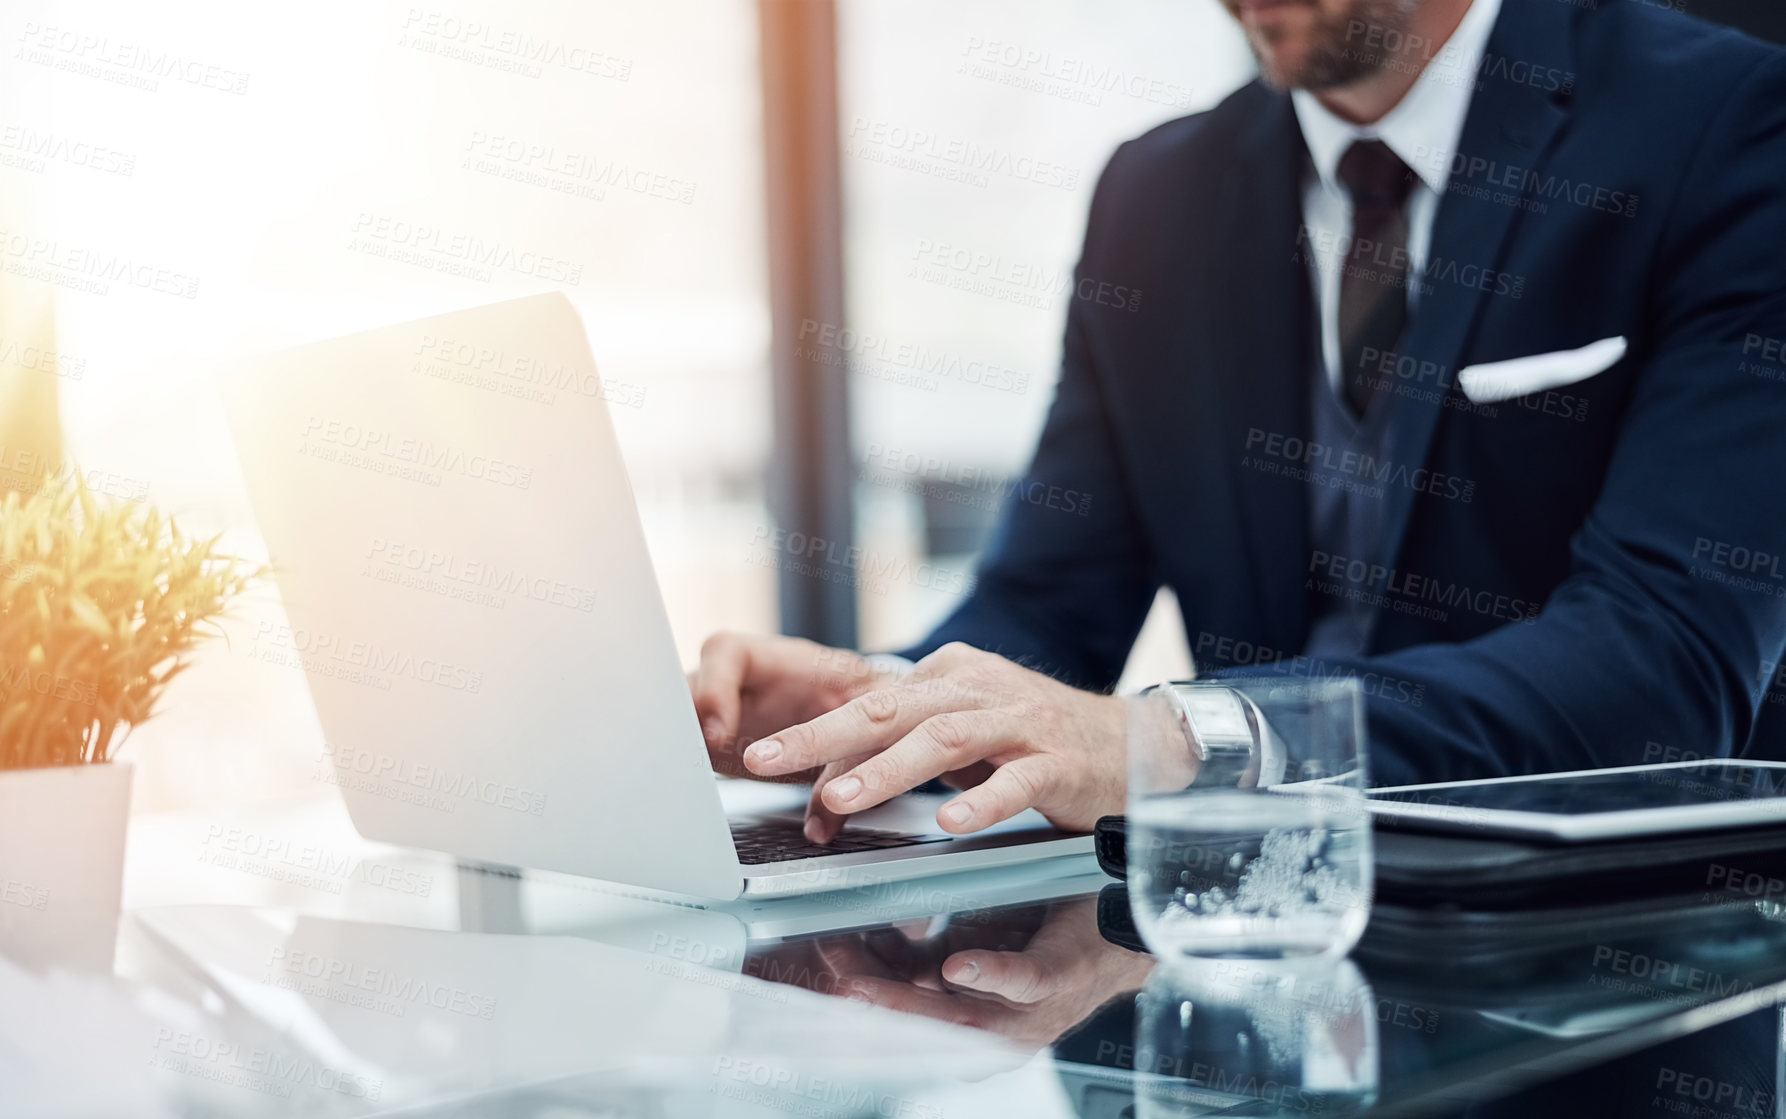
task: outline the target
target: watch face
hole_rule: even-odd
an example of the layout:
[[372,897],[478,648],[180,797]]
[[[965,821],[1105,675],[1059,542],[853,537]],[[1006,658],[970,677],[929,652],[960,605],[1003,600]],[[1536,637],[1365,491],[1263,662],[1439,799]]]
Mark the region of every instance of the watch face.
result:
[[1286,750],[1257,707],[1247,696],[1231,688],[1207,686],[1176,689],[1181,720],[1204,765],[1195,783],[1203,785],[1228,784],[1243,787],[1266,787],[1284,782],[1287,766]]
[[1195,786],[1246,787],[1257,785],[1259,779],[1255,730],[1257,724],[1251,704],[1238,692],[1218,685],[1174,689],[1179,705],[1180,717],[1201,763],[1193,782]]
[[1243,696],[1231,689],[1205,686],[1194,688],[1175,689],[1182,716],[1197,742],[1206,750],[1217,743],[1251,745],[1255,739]]

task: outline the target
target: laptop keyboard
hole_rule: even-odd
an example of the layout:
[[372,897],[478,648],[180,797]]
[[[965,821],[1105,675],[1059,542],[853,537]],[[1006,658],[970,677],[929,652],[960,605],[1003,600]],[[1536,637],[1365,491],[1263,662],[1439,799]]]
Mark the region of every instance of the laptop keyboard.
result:
[[739,862],[747,866],[948,841],[948,836],[918,835],[849,826],[828,844],[814,844],[803,835],[803,822],[777,820],[733,825],[731,829]]

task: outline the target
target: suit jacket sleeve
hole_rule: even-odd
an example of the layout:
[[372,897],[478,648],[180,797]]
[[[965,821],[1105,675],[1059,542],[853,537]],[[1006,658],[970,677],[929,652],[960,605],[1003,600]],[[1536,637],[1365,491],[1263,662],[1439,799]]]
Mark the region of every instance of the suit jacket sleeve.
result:
[[[1031,467],[1004,499],[999,526],[982,561],[970,596],[925,640],[901,654],[915,660],[949,642],[959,641],[999,654],[1085,688],[1108,691],[1115,683],[1159,584],[1152,555],[1130,503],[1130,488],[1114,445],[1089,327],[1093,315],[1128,314],[1076,295],[1090,289],[1082,259],[1068,303],[1061,375]],[[1085,244],[1096,245],[1106,222],[1113,220],[1104,201],[1110,176],[1106,172],[1093,199]]]
[[1766,673],[1786,644],[1786,581],[1764,573],[1748,578],[1728,556],[1786,557],[1786,384],[1744,366],[1758,339],[1786,339],[1786,67],[1770,52],[1713,117],[1665,218],[1645,318],[1651,329],[1600,497],[1571,543],[1571,571],[1534,622],[1510,624],[1469,642],[1408,648],[1390,654],[1322,665],[1291,661],[1218,672],[1223,677],[1341,673],[1365,678],[1375,784],[1396,784],[1641,763],[1668,747],[1711,757],[1747,743],[1766,689]]

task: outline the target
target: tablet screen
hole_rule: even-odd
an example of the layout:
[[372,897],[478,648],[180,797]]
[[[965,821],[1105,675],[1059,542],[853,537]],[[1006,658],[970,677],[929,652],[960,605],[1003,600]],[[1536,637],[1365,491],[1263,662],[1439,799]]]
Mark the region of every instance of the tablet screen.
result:
[[1473,808],[1565,815],[1583,815],[1596,813],[1776,800],[1781,813],[1786,815],[1786,768],[1731,761],[1712,761],[1702,763],[1623,769],[1561,777],[1534,777],[1371,793],[1373,799]]

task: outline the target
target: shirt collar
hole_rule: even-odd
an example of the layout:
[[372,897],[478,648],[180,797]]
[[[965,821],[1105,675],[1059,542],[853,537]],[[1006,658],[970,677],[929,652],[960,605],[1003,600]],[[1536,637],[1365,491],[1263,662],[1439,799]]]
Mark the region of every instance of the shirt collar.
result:
[[1412,88],[1386,115],[1372,125],[1360,126],[1344,120],[1323,106],[1313,92],[1292,90],[1291,98],[1304,140],[1321,183],[1329,190],[1343,190],[1336,177],[1338,161],[1355,140],[1380,138],[1433,192],[1443,194],[1454,151],[1459,140],[1502,0],[1474,0],[1450,38],[1430,59]]

